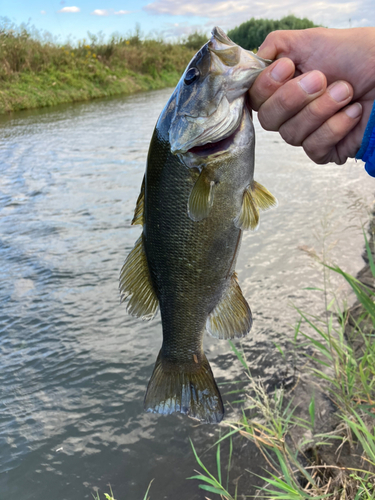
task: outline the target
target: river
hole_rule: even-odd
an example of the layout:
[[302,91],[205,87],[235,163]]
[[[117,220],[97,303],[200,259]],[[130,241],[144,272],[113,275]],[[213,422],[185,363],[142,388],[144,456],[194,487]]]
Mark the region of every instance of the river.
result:
[[[196,481],[186,481],[196,467],[188,437],[192,439],[205,463],[214,471],[214,450],[207,451],[219,436],[221,426],[201,425],[182,415],[161,416],[143,413],[143,398],[161,342],[160,314],[149,323],[127,315],[124,305],[119,304],[118,275],[124,260],[141,231],[130,224],[143,175],[150,138],[157,118],[172,90],[166,90],[11,114],[0,118],[0,490],[0,499],[32,500],[36,499],[73,500],[90,499],[97,489],[103,499],[111,484],[116,499],[142,500],[150,480],[155,478],[150,490],[151,500],[196,500],[205,498]],[[343,166],[316,166],[299,149],[286,145],[276,133],[264,132],[256,121],[257,137],[255,179],[265,185],[279,200],[278,208],[262,214],[258,232],[245,233],[237,266],[240,284],[254,314],[252,335],[242,343],[253,373],[272,387],[293,372],[294,354],[289,351],[285,362],[275,346],[288,347],[298,315],[294,306],[319,315],[325,309],[322,293],[305,289],[322,285],[322,269],[306,252],[325,250],[326,257],[354,275],[362,266],[363,237],[361,225],[369,219],[367,213],[373,200],[374,182],[365,172],[362,164],[352,160]],[[218,383],[240,380],[242,370],[227,342],[205,338],[206,352]],[[242,442],[234,451],[238,470],[231,471],[231,481],[241,475],[238,491],[245,491],[252,479],[243,468],[262,474],[258,452]],[[345,295],[345,285],[333,275],[330,285]],[[234,418],[237,406],[226,404],[228,418]]]

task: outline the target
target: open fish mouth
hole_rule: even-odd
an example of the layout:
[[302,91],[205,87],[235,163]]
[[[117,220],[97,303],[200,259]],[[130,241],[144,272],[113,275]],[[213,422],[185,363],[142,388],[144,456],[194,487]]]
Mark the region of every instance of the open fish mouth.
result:
[[223,136],[217,140],[208,142],[190,148],[184,153],[180,155],[186,159],[189,158],[206,158],[214,156],[216,157],[229,152],[238,147],[247,146],[252,136],[252,128],[251,110],[246,103],[235,126],[228,135]]
[[240,123],[235,130],[228,136],[215,142],[209,142],[200,146],[196,146],[188,150],[187,153],[193,154],[198,156],[203,157],[211,156],[215,154],[223,153],[229,150],[234,143],[237,134],[241,127]]

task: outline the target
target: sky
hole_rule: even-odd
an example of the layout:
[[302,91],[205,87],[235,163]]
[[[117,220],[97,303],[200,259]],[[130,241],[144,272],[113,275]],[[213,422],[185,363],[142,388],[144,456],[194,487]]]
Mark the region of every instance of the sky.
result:
[[217,25],[226,30],[230,29],[253,17],[260,18],[279,19],[290,14],[300,17],[307,17],[314,22],[327,27],[340,28],[367,26],[375,26],[375,0],[313,0],[309,1],[293,0],[30,0],[0,0],[0,21],[6,18],[17,25],[27,23],[41,32],[48,31],[61,43],[69,40],[73,42],[87,38],[88,31],[95,34],[101,32],[105,38],[116,32],[126,35],[134,32],[138,24],[144,36],[160,36],[167,39],[173,39],[184,36],[197,30],[209,34],[213,26]]

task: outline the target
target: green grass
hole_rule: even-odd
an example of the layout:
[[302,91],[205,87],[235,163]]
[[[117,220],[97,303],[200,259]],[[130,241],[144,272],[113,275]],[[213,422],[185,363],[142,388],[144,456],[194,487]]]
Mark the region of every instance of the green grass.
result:
[[[114,497],[114,495],[111,487],[109,484],[110,493],[104,493],[105,500],[116,500]],[[150,500],[150,497],[148,496],[153,480],[151,480],[149,484],[145,494],[143,498],[143,500]],[[101,500],[100,496],[98,492],[96,492],[96,495],[93,495],[94,500]]]
[[[261,383],[252,378],[243,352],[231,343],[232,348],[244,368],[249,381],[245,408],[241,421],[227,424],[230,430],[217,443],[217,475],[210,473],[200,460],[192,444],[193,452],[202,471],[192,478],[200,481],[200,487],[227,500],[235,500],[238,496],[237,488],[231,493],[228,487],[228,479],[224,485],[222,467],[220,463],[220,448],[224,441],[238,434],[254,443],[261,452],[268,465],[268,470],[262,478],[264,485],[257,493],[256,498],[294,500],[328,498],[332,500],[374,500],[375,496],[375,344],[374,339],[375,317],[374,295],[373,291],[338,267],[324,265],[324,283],[328,282],[326,272],[334,272],[343,277],[354,292],[362,310],[356,320],[351,318],[354,323],[350,336],[361,348],[355,349],[352,342],[346,339],[349,313],[338,308],[338,299],[334,296],[329,300],[325,298],[327,317],[322,318],[309,315],[297,309],[300,318],[295,328],[295,349],[302,350],[309,362],[308,366],[317,386],[323,389],[335,405],[338,424],[333,434],[317,434],[315,430],[315,395],[313,394],[305,412],[308,418],[304,420],[295,416],[295,409],[293,399],[287,401],[284,389],[278,389],[270,396]],[[349,442],[353,464],[345,467],[322,462],[320,458],[323,450],[329,447],[339,450]],[[296,425],[311,437],[296,446],[288,438]],[[365,242],[370,268],[375,279],[375,267],[369,243],[365,235]],[[313,451],[309,465],[302,466],[301,460],[307,445]],[[227,475],[230,467],[228,463]]]
[[0,114],[23,109],[51,106],[56,104],[90,99],[121,94],[128,94],[143,90],[152,90],[175,85],[195,52],[193,47],[195,39],[182,43],[169,44],[159,40],[142,40],[138,31],[126,38],[115,34],[107,43],[94,35],[90,35],[90,39],[80,41],[75,47],[69,44],[61,45],[42,38],[37,33],[32,35],[29,28],[12,26],[8,21],[0,19]]

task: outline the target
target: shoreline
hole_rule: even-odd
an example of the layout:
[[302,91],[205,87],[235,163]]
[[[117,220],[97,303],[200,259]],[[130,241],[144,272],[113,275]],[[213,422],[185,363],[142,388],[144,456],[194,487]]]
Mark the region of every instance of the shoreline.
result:
[[0,86],[0,115],[8,115],[18,111],[48,107],[62,104],[87,101],[107,97],[123,95],[130,95],[144,91],[157,90],[169,87],[175,87],[181,76],[177,71],[163,72],[155,78],[129,71],[118,74],[110,73],[105,78],[103,84],[95,83],[84,77],[79,80],[79,85],[70,85],[64,82],[64,78],[52,78],[48,75],[20,75],[17,82],[7,82]]

